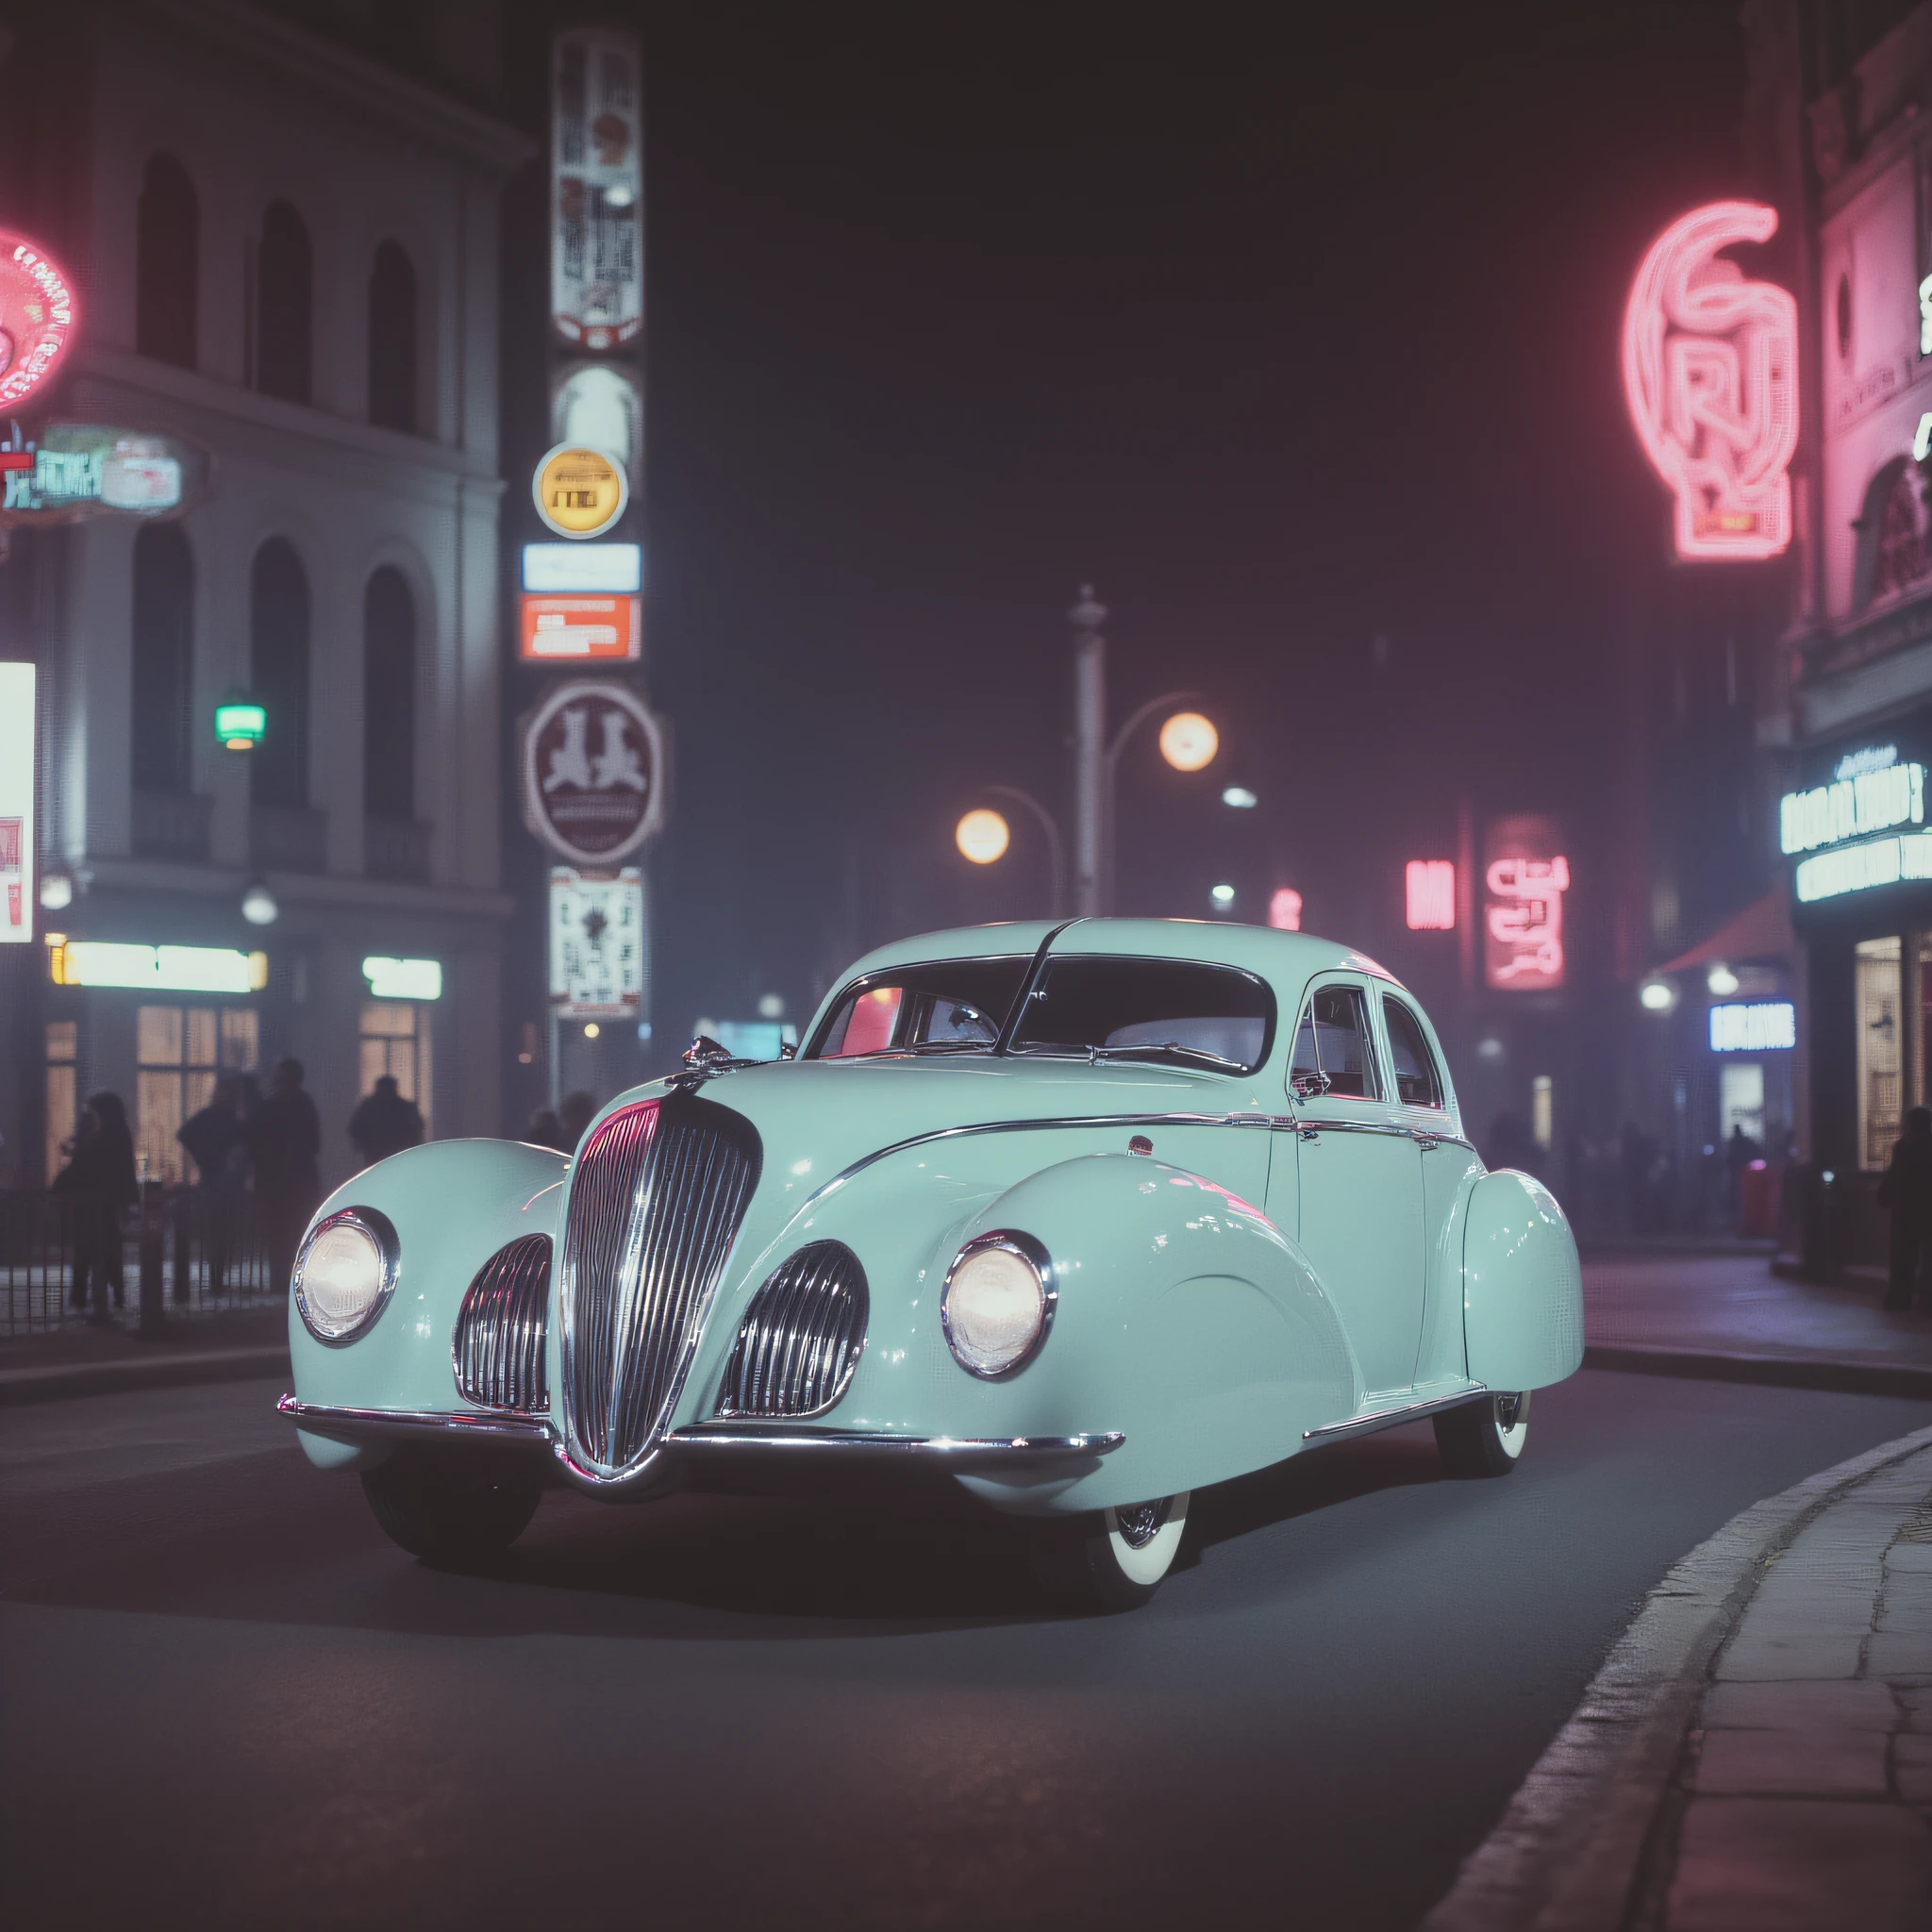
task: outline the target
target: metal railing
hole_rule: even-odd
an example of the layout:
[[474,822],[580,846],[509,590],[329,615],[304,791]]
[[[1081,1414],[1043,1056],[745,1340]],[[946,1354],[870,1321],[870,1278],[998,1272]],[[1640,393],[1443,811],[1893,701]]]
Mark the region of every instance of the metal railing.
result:
[[55,1332],[98,1314],[133,1328],[142,1321],[145,1286],[148,1321],[199,1318],[222,1310],[279,1302],[287,1284],[273,1280],[260,1215],[252,1197],[242,1191],[150,1187],[140,1207],[121,1210],[100,1197],[45,1191],[0,1190],[0,1336]]

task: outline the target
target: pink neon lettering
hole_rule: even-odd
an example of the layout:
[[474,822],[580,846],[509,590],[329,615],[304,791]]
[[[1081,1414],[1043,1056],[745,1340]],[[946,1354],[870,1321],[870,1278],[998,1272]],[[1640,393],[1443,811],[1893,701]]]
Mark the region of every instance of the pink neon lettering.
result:
[[1766,242],[1778,227],[1775,209],[1748,202],[1721,202],[1696,209],[1667,227],[1648,251],[1632,286],[1624,322],[1622,356],[1624,389],[1634,425],[1652,464],[1674,494],[1674,547],[1681,558],[1757,559],[1780,555],[1791,539],[1789,469],[1798,432],[1796,301],[1774,283],[1746,280],[1740,267],[1718,252],[1736,243]]
[[1444,860],[1409,860],[1406,866],[1406,924],[1410,930],[1453,930],[1456,924],[1456,886],[1454,863]]
[[1486,928],[1490,945],[1488,978],[1491,986],[1504,987],[1520,983],[1556,985],[1563,978],[1562,898],[1571,882],[1567,858],[1560,856],[1545,860],[1520,858],[1494,860],[1486,870],[1486,883],[1491,903],[1486,907]]

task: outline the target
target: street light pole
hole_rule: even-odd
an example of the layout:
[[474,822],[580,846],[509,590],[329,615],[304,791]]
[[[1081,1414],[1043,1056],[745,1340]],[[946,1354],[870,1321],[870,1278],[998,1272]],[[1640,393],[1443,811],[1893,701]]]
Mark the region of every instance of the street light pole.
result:
[[1107,763],[1105,737],[1105,641],[1097,628],[1108,612],[1096,601],[1091,585],[1083,585],[1078,602],[1067,613],[1074,631],[1074,915],[1091,916],[1101,912]]

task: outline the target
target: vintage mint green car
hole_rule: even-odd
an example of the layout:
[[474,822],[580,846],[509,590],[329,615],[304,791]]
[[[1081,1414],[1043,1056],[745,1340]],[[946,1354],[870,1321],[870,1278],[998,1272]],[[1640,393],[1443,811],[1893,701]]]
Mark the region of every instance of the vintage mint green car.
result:
[[995,1509],[1030,1521],[1041,1575],[1097,1607],[1142,1602],[1175,1560],[1192,1492],[1323,1444],[1427,1415],[1456,1473],[1507,1474],[1525,1444],[1530,1391],[1569,1376],[1582,1360],[1581,1277],[1573,1236],[1554,1197],[1524,1174],[1487,1171],[1466,1137],[1437,1037],[1416,1001],[1374,961],[1312,936],[1189,921],[1092,919],[926,934],[860,959],[815,1014],[796,1058],[751,1064],[700,1040],[679,1074],[620,1095],[591,1124],[574,1159],[522,1142],[466,1141],[415,1147],[358,1174],[323,1205],[297,1257],[290,1321],[296,1391],[282,1402],[317,1466],[359,1473],[381,1525],[412,1554],[454,1563],[507,1547],[555,1482],[612,1501],[645,1501],[682,1484],[785,1487],[801,1469],[836,1482],[870,1465],[949,1476]]

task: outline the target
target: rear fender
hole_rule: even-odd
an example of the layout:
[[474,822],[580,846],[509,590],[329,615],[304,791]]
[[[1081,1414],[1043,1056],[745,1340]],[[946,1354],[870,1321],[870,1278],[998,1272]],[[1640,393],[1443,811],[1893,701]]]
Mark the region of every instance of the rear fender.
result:
[[1530,1175],[1506,1169],[1484,1175],[1471,1191],[1464,1241],[1463,1297],[1468,1374],[1498,1391],[1525,1391],[1559,1382],[1581,1367],[1584,1347],[1582,1286],[1577,1247],[1564,1213],[1550,1191]]

